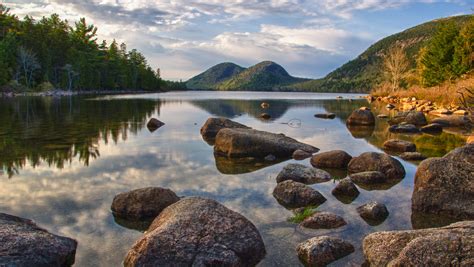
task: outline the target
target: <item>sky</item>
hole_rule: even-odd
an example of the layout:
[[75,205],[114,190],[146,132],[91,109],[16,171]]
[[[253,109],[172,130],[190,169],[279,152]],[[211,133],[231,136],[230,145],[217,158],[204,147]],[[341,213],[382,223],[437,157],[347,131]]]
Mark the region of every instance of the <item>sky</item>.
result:
[[144,54],[153,68],[160,68],[162,78],[174,80],[186,80],[214,65],[223,62],[233,62],[247,68],[263,60],[271,60],[283,66],[291,75],[308,78],[317,78],[322,77],[346,62],[356,57],[377,40],[421,23],[438,18],[471,13],[474,6],[474,0],[448,0],[444,1],[426,0],[413,1],[403,0],[390,1],[386,0],[363,0],[357,1],[341,0],[205,0],[51,0],[0,0],[5,5],[21,18],[27,15],[37,18],[55,13],[72,23],[82,17],[97,27],[100,40],[125,42],[129,50],[135,48]]

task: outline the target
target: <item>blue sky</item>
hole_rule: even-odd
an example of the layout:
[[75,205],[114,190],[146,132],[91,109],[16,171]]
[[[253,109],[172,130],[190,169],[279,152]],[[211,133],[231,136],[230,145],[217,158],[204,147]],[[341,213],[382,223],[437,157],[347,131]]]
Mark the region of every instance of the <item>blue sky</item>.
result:
[[377,40],[405,29],[436,18],[472,13],[474,2],[466,0],[436,1],[432,0],[410,1],[364,0],[360,1],[338,0],[309,1],[305,0],[198,0],[194,1],[178,0],[34,0],[0,0],[16,14],[21,17],[28,15],[38,18],[56,13],[72,22],[84,17],[99,28],[99,38],[110,41],[114,39],[127,43],[129,49],[135,48],[142,52],[154,68],[160,68],[163,77],[169,79],[187,79],[218,63],[229,61],[247,67],[264,60],[272,60],[282,65],[293,75],[303,77],[316,78],[321,77],[359,54]]

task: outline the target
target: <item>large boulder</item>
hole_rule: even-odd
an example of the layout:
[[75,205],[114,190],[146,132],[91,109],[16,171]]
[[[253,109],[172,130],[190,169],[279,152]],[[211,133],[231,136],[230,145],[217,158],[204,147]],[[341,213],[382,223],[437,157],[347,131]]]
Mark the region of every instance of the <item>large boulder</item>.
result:
[[349,154],[344,151],[340,150],[332,150],[334,151],[329,151],[317,154],[312,157],[310,162],[314,167],[321,168],[330,168],[345,169],[352,158]]
[[383,144],[384,149],[391,151],[402,152],[415,152],[416,150],[416,145],[413,143],[408,141],[396,139],[392,139],[385,141]]
[[2,213],[0,213],[0,266],[72,266],[75,261],[75,255],[77,246],[77,242],[72,239],[52,234],[36,225],[33,221]]
[[300,226],[307,228],[316,229],[331,229],[341,227],[347,224],[343,218],[335,214],[328,212],[317,212],[312,215],[304,219],[300,224]]
[[317,206],[325,202],[327,199],[316,190],[304,184],[296,182],[291,180],[287,180],[277,184],[273,192],[273,195],[278,202],[285,207],[291,208],[295,208],[311,206]]
[[234,129],[226,128],[219,131],[216,137],[214,149],[215,153],[227,156],[231,158],[248,157],[264,158],[269,155],[273,155],[282,158],[290,158],[294,152],[299,149],[311,153],[315,153],[319,151],[316,147],[298,142],[298,141],[282,134],[276,134],[268,132],[249,129],[234,128]]
[[373,233],[365,237],[363,241],[363,250],[368,266],[474,266],[474,221],[465,221],[452,224],[446,227],[417,230],[399,231],[379,232]]
[[284,167],[282,171],[280,172],[276,178],[277,183],[279,183],[287,180],[291,180],[305,184],[312,184],[326,182],[331,180],[331,175],[326,171],[310,167],[300,164],[289,164]]
[[239,128],[250,129],[250,128],[244,125],[225,118],[209,118],[202,127],[200,131],[201,135],[206,138],[215,138],[215,137],[220,130],[226,128]]
[[425,116],[423,112],[417,111],[410,111],[406,112],[400,112],[396,115],[390,120],[389,121],[390,124],[398,124],[403,123],[412,124],[418,126],[422,126],[427,124],[427,121]]
[[388,155],[383,153],[369,152],[365,152],[359,156],[352,159],[348,166],[348,170],[350,174],[351,174],[369,171],[378,171],[386,175],[390,179],[403,179],[406,173],[404,168],[402,164],[396,159]]
[[305,266],[326,266],[332,262],[344,257],[354,252],[355,250],[353,246],[348,242],[338,238],[326,236],[318,236],[310,239],[302,243],[297,246],[297,252],[300,260],[303,262]]
[[457,116],[452,115],[448,116],[445,116],[432,120],[432,123],[436,123],[441,125],[445,127],[464,127],[468,126],[472,123],[471,122],[468,116]]
[[420,163],[415,176],[415,184],[412,199],[412,208],[416,211],[432,214],[438,214],[447,215],[454,218],[465,219],[474,219],[474,144],[469,144],[465,146],[454,150],[441,158],[430,158]]
[[149,187],[147,188],[138,189],[128,192],[124,192],[115,196],[111,207],[114,216],[130,220],[134,220],[153,219],[168,206],[180,200],[179,198],[172,190],[156,187]]
[[364,108],[360,108],[360,109],[353,111],[351,115],[349,117],[346,122],[346,124],[351,125],[362,125],[366,126],[371,125],[375,125],[375,118],[373,114],[370,110],[371,109]]
[[248,219],[213,200],[197,197],[189,197],[181,200],[165,209],[154,221],[148,230],[133,246],[129,251],[124,261],[124,266],[254,266],[262,260],[266,253],[263,241],[257,229]]

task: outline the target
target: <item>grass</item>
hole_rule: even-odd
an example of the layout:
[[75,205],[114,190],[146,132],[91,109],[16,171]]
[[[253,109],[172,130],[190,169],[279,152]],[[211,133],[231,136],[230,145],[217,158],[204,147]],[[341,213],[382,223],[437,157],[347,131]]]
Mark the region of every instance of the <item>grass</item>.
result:
[[288,219],[289,222],[295,223],[299,223],[301,222],[308,217],[312,215],[316,212],[315,207],[311,206],[304,208],[303,212],[297,213],[293,216],[289,218]]

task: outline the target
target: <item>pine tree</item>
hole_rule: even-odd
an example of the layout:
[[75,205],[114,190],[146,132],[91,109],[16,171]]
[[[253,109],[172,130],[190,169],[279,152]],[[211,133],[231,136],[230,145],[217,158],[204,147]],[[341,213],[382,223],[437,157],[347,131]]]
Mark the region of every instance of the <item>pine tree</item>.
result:
[[452,65],[452,69],[455,75],[459,76],[471,70],[474,66],[474,17],[469,22],[464,25],[460,31],[454,42],[454,52]]

